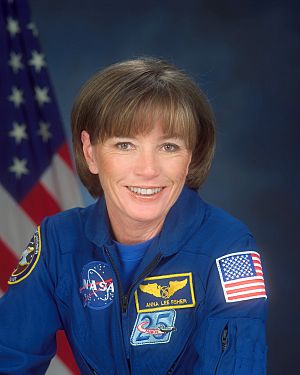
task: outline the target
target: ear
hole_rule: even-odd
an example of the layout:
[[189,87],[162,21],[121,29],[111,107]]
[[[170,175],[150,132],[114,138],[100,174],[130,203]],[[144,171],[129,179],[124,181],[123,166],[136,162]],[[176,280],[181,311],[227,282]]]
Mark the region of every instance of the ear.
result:
[[98,174],[99,172],[98,167],[95,156],[95,146],[92,145],[90,141],[90,137],[88,132],[84,130],[81,133],[81,137],[83,152],[85,159],[89,169],[92,174]]

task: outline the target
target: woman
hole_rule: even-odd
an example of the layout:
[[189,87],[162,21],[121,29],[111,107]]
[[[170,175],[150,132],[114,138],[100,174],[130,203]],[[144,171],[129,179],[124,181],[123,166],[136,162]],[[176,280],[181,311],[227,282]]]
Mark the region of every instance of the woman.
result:
[[73,141],[77,168],[80,178],[91,194],[99,200],[89,207],[73,209],[45,219],[37,230],[10,279],[10,287],[0,304],[2,327],[9,327],[11,336],[0,336],[0,374],[40,374],[44,372],[55,352],[55,332],[59,329],[65,330],[82,374],[217,374],[256,375],[265,373],[265,320],[266,296],[260,258],[254,241],[246,226],[221,210],[206,204],[197,193],[209,170],[214,149],[214,119],[205,97],[187,76],[168,63],[153,59],[138,59],[113,65],[95,75],[82,89],[74,105],[72,116]]

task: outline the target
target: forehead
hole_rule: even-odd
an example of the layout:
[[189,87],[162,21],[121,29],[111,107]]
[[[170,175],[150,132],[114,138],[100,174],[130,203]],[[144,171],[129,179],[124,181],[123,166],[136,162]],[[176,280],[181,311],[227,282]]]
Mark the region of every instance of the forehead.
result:
[[197,135],[197,126],[193,113],[183,106],[169,101],[165,103],[163,101],[159,102],[147,102],[131,105],[118,107],[113,111],[111,110],[97,120],[98,126],[94,127],[94,131],[92,131],[92,142],[104,141],[109,138],[116,137],[126,137],[135,138],[140,135],[150,134],[156,125],[159,124],[161,135],[167,138],[179,138],[184,140],[189,149],[193,149]]
[[139,108],[137,111],[127,118],[121,114],[111,122],[106,136],[126,136],[135,137],[141,135],[147,135],[154,131],[159,132],[166,137],[176,137],[185,138],[185,136],[190,130],[186,119],[179,118],[178,113],[174,114],[167,111],[159,112],[154,110],[150,111],[145,111]]
[[159,140],[174,139],[174,138],[179,139],[183,139],[183,136],[180,134],[176,134],[176,132],[174,131],[167,131],[170,129],[166,129],[160,121],[156,121],[149,129],[144,129],[144,131],[128,132],[130,133],[126,132],[122,133],[121,131],[118,135],[112,135],[112,137],[121,138],[129,138],[133,139],[146,138],[154,138]]

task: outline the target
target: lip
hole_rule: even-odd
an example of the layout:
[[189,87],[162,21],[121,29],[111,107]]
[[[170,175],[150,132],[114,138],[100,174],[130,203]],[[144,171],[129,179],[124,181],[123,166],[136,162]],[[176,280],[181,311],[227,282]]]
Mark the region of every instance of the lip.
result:
[[130,187],[134,187],[144,189],[151,189],[160,188],[162,189],[166,187],[167,186],[157,185],[150,185],[152,186],[148,185],[150,186],[146,185],[126,185],[125,187],[129,188]]
[[[136,199],[145,201],[146,200],[153,200],[159,198],[163,192],[165,190],[166,186],[157,186],[131,185],[127,185],[126,188],[129,193],[132,197]],[[138,193],[131,190],[130,187],[132,188],[147,189],[161,189],[161,190],[155,193],[150,195],[142,194],[138,194]]]

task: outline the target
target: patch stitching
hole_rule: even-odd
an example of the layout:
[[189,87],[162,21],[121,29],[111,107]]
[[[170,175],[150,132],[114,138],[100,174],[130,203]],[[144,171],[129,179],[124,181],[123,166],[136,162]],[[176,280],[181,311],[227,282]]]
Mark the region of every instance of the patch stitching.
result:
[[[176,311],[173,309],[169,310],[165,310],[164,312],[155,312],[139,313],[137,316],[134,327],[131,334],[130,341],[131,345],[135,346],[148,345],[165,344],[169,342],[171,338],[172,332],[176,331],[175,325],[176,317]],[[147,333],[152,330],[154,331],[163,327],[158,325],[164,325],[165,323],[163,319],[167,320],[169,331],[164,333]],[[143,323],[143,319],[149,318],[149,324],[145,330],[146,332],[141,331],[138,327]],[[142,341],[138,342],[138,336],[147,335],[148,334],[148,339],[144,337],[140,339]],[[160,336],[165,335],[166,336],[162,336],[163,340],[154,336]],[[162,317],[162,315],[165,315],[169,313],[169,317]],[[154,327],[151,325],[154,320]]]
[[[41,240],[40,230],[40,226],[38,226],[36,231],[30,242],[26,248],[23,252],[17,266],[12,273],[8,281],[8,284],[13,285],[11,284],[16,284],[22,281],[29,276],[34,269],[40,257],[42,243]],[[33,241],[34,250],[33,251],[34,253],[32,258],[25,269],[15,274],[17,270],[24,253],[28,248]],[[24,275],[20,277],[23,273]],[[37,237],[38,241],[36,242]]]
[[83,298],[83,305],[95,310],[99,310],[104,309],[111,305],[114,300],[114,291],[113,276],[112,271],[110,267],[107,263],[99,261],[91,261],[83,266],[81,274],[82,281],[82,285],[79,291]]
[[[249,250],[227,254],[216,259],[216,263],[218,270],[224,296],[227,303],[249,300],[259,298],[267,298],[264,281],[259,252]],[[250,273],[249,275],[245,276],[243,274],[239,275],[238,273],[243,271],[243,264],[239,268],[235,268],[235,261],[234,257],[242,256],[247,255],[248,257],[244,259],[243,263],[247,264],[247,268],[244,272]],[[237,276],[233,276],[231,280],[224,280],[225,273],[233,270],[235,273],[234,275],[238,274]],[[232,257],[234,261],[225,269],[225,266],[220,262],[223,260]],[[228,267],[232,267],[231,269],[228,270]],[[251,275],[251,271],[254,273]]]
[[135,292],[134,295],[136,307],[138,313],[153,311],[161,311],[173,309],[179,309],[195,307],[196,305],[192,276],[192,272],[187,273],[172,274],[166,275],[154,276],[148,277],[143,280],[143,284],[146,281],[165,279],[175,278],[182,277],[187,277],[191,299],[191,303],[178,305],[169,305],[158,307],[140,308],[139,297],[138,295],[141,284]]

